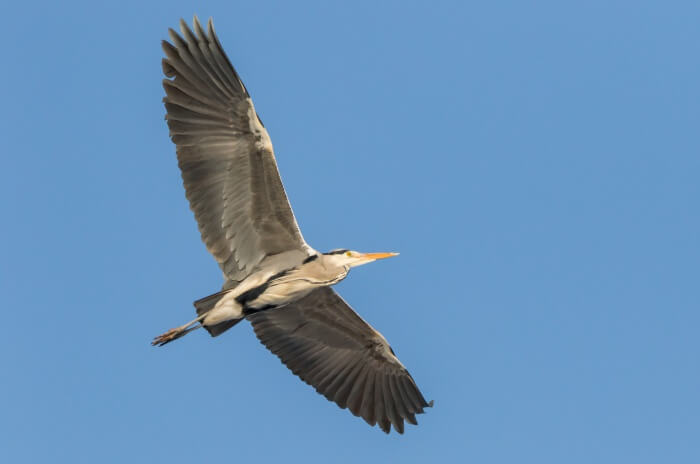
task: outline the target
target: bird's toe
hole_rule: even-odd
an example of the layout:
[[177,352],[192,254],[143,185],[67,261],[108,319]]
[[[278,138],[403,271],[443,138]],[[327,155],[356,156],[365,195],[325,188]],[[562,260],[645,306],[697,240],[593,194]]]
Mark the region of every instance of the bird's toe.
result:
[[152,346],[161,346],[173,340],[176,336],[178,332],[178,329],[170,329],[170,330],[154,338],[152,342]]

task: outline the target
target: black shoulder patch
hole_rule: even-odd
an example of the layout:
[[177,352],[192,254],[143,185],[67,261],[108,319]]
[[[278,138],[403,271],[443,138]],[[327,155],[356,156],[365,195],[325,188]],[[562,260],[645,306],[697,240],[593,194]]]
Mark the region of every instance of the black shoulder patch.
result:
[[317,253],[306,258],[303,262],[303,264],[305,264],[313,261],[317,259],[318,259],[319,255]]
[[244,292],[240,295],[236,297],[236,301],[242,306],[245,306],[249,302],[254,300],[263,293],[270,283],[266,282],[261,285],[248,290]]
[[286,275],[291,272],[294,268],[290,269],[287,269],[277,273],[269,278],[266,283],[266,284],[270,285],[268,284],[273,281]]
[[240,304],[245,307],[247,303],[248,303],[254,300],[259,296],[267,289],[271,282],[277,279],[282,277],[291,271],[293,269],[288,269],[280,272],[272,276],[266,281],[262,284],[258,286],[248,290],[236,297],[236,301]]

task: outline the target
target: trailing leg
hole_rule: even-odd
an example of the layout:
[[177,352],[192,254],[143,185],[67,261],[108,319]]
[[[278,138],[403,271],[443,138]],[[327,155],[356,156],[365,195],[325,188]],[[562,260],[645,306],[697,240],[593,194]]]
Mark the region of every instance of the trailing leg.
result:
[[151,344],[154,346],[162,346],[181,337],[194,330],[202,326],[195,324],[200,324],[205,315],[201,315],[188,323],[176,328],[171,329],[163,334],[160,335],[154,338]]

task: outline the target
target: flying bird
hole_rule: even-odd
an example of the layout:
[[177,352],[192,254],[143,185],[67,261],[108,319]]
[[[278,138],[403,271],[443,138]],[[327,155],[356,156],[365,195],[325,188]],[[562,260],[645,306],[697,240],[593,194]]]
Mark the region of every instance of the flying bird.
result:
[[270,138],[254,107],[251,97],[221,46],[210,18],[206,32],[195,16],[192,31],[184,21],[180,21],[181,35],[169,29],[170,42],[162,41],[166,118],[171,138],[174,143],[188,201],[198,223],[202,240],[223,271],[225,281],[221,291],[194,302],[197,318],[155,338],[151,344],[162,346],[200,327],[216,337],[246,318],[250,322],[259,340],[295,374],[325,397],[387,433],[393,428],[402,434],[405,421],[417,425],[415,416],[430,407],[411,376],[383,336],[359,316],[331,287],[347,277],[351,268],[394,256],[398,253],[364,253],[347,249],[339,249],[321,253],[310,247],[303,238],[281,182]]

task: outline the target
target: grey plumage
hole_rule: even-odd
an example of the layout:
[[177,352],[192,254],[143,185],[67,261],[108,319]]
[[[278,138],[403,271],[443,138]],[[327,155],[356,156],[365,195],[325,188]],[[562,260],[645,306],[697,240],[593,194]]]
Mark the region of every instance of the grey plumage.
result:
[[371,425],[378,423],[384,432],[389,432],[389,422],[399,433],[403,433],[403,420],[416,425],[415,414],[423,413],[425,407],[429,406],[410,375],[395,355],[384,337],[367,323],[330,287],[321,287],[299,300],[282,307],[256,313],[247,317],[260,341],[283,361],[290,370],[328,399],[335,402],[342,408],[348,408],[355,416],[360,416]]
[[172,140],[175,144],[187,198],[198,222],[202,239],[228,279],[240,282],[256,268],[266,256],[297,249],[299,259],[305,258],[307,248],[292,212],[277,169],[269,136],[254,110],[249,94],[223,51],[210,20],[207,36],[196,18],[194,22],[195,36],[183,20],[180,24],[184,39],[170,28],[169,32],[173,45],[162,42],[166,57],[163,61],[163,70],[168,79],[164,79],[166,116]]
[[255,110],[249,94],[224,52],[209,20],[206,33],[195,16],[193,33],[181,20],[181,36],[170,29],[171,44],[163,41],[163,60],[166,118],[176,150],[187,197],[198,224],[203,241],[222,269],[225,280],[222,291],[196,301],[197,319],[155,338],[152,344],[162,346],[200,327],[205,327],[213,337],[221,334],[245,318],[250,321],[259,340],[298,376],[330,400],[388,433],[392,427],[401,434],[404,430],[404,421],[417,425],[416,416],[430,406],[383,336],[362,319],[330,286],[345,278],[352,267],[396,255],[392,253],[363,253],[342,249],[323,254],[314,250],[304,241],[282,185],[269,136]]

